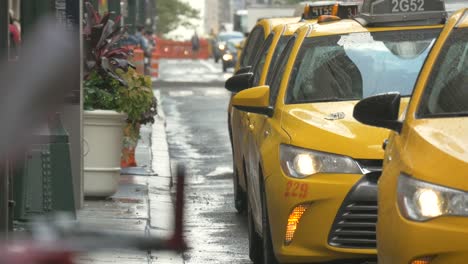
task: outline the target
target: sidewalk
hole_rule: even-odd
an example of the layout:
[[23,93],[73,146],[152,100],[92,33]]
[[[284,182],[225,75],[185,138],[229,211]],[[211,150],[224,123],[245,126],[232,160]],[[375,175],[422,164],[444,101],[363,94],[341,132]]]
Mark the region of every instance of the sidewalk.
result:
[[[172,181],[169,154],[165,128],[165,117],[161,105],[159,91],[155,91],[159,104],[158,111],[159,115],[155,119],[155,124],[141,127],[141,137],[136,152],[136,156],[138,167],[123,170],[118,191],[115,195],[106,200],[85,200],[84,208],[78,212],[78,219],[80,223],[87,227],[114,232],[167,237],[171,234],[174,210],[170,192]],[[137,252],[116,250],[111,252],[101,252],[80,256],[79,263],[88,264],[94,263],[98,264],[115,263],[135,264],[139,263],[180,264],[184,263],[182,256],[168,252]]]

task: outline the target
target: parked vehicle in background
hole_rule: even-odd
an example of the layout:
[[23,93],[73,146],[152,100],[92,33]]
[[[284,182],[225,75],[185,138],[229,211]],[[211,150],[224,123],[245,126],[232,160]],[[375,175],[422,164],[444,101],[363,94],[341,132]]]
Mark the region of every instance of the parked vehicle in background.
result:
[[[231,92],[235,92],[255,86],[269,84],[271,80],[279,56],[284,49],[287,43],[292,37],[297,28],[305,24],[306,22],[295,23],[279,25],[275,27],[265,42],[261,50],[259,57],[256,61],[251,73],[235,76],[226,83],[226,88],[231,89]],[[247,190],[247,173],[245,160],[249,160],[247,154],[249,148],[247,138],[249,131],[248,123],[253,119],[262,118],[256,114],[248,113],[242,116],[246,119],[240,119],[241,116],[235,115],[233,117],[232,123],[234,127],[232,143],[236,170],[241,170],[241,172],[234,174],[234,183],[240,185],[234,188],[243,194],[241,197],[245,203],[248,199],[244,196]],[[247,208],[249,232],[249,257],[255,262],[262,257],[262,248],[255,248],[260,244],[256,241],[258,237],[253,229],[253,223],[251,210]],[[240,79],[244,79],[249,78],[244,88],[240,85],[230,86]],[[243,113],[238,110],[233,110],[239,112]]]
[[[424,5],[425,11],[417,11],[409,15],[405,12],[392,11],[392,1],[368,0],[363,5],[364,13],[354,17],[358,9],[356,5],[343,4],[332,8],[331,17],[329,8],[309,8],[311,12],[319,14],[318,23],[308,24],[298,29],[280,56],[270,84],[242,90],[233,97],[232,103],[238,110],[258,114],[263,118],[247,118],[248,132],[246,136],[248,150],[246,162],[248,203],[254,227],[255,247],[263,249],[263,263],[303,263],[335,261],[339,263],[374,261],[376,257],[377,183],[383,160],[382,142],[388,137],[388,130],[373,128],[361,124],[352,117],[353,107],[360,99],[398,88],[405,96],[410,95],[422,66],[445,22],[443,5]],[[340,15],[352,15],[355,19],[339,19]]]
[[468,79],[468,8],[456,13],[450,18],[428,58],[421,72],[407,110],[402,120],[399,115],[400,93],[391,93],[379,95],[362,100],[355,108],[354,115],[358,120],[366,124],[392,130],[386,149],[382,176],[379,180],[379,205],[377,231],[379,263],[386,264],[402,263],[421,264],[455,264],[466,263],[468,254],[466,243],[468,239],[468,181],[467,177],[468,173],[468,91],[467,87]]
[[243,33],[236,31],[230,31],[228,32],[223,32],[219,33],[214,42],[213,49],[213,53],[214,59],[216,63],[220,60],[227,48],[227,42],[230,40],[234,40],[238,39],[240,42],[244,37]]
[[238,54],[238,50],[243,39],[241,38],[236,38],[234,39],[228,40],[226,43],[226,47],[222,55],[222,68],[223,72],[226,72],[228,68],[234,68],[237,62]]
[[[242,123],[248,114],[233,108],[230,100],[228,107],[228,126],[233,154],[233,161],[234,173],[233,177],[235,206],[238,212],[243,212],[246,208],[246,189],[245,174],[243,170],[244,158],[243,152],[241,148],[243,139],[244,139],[242,131],[243,127]],[[300,18],[298,17],[293,17],[291,18],[282,18],[266,19],[260,20],[249,35],[245,43],[240,56],[240,60],[237,64],[241,66],[240,72],[248,73],[251,70],[256,58],[260,53],[265,40],[270,34],[272,29],[276,26],[284,24],[299,22]],[[238,71],[236,68],[236,74]]]

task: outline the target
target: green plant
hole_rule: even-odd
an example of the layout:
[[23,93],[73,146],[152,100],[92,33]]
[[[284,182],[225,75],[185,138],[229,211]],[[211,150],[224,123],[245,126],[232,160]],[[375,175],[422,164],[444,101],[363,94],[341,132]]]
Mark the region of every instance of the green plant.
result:
[[129,123],[143,123],[142,120],[144,114],[153,107],[153,92],[151,88],[151,79],[149,76],[139,75],[133,68],[129,68],[126,73],[120,69],[115,72],[124,80],[127,86],[120,86],[117,92],[118,96],[117,97],[118,110],[127,114]]
[[116,79],[100,74],[96,71],[92,71],[88,76],[84,83],[84,109],[87,110],[101,109],[102,110],[119,110],[119,95],[117,91],[120,86],[120,84]]
[[84,110],[91,110],[97,109],[106,110],[113,110],[127,114],[127,122],[131,124],[135,127],[141,124],[154,123],[154,117],[157,113],[157,103],[152,91],[151,77],[137,74],[132,65],[128,60],[131,51],[124,47],[119,47],[118,43],[123,38],[126,28],[118,26],[121,17],[119,16],[112,21],[110,13],[106,13],[101,17],[94,9],[91,3],[87,2],[85,4],[87,12],[86,23],[83,30],[86,50],[86,62],[87,70],[84,82]]

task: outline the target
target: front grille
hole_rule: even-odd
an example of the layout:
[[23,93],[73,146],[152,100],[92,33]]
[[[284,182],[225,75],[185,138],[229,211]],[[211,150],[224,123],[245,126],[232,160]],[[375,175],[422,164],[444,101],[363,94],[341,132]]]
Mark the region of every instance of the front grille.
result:
[[377,180],[381,172],[373,172],[367,174],[352,188],[341,207],[336,217],[329,236],[329,244],[336,247],[338,247],[372,249],[376,248],[376,228],[378,207],[377,204]]
[[335,220],[335,224],[331,234],[330,245],[341,247],[364,248],[376,248],[376,232],[377,210],[377,202],[358,202],[354,203],[348,204],[342,214]]

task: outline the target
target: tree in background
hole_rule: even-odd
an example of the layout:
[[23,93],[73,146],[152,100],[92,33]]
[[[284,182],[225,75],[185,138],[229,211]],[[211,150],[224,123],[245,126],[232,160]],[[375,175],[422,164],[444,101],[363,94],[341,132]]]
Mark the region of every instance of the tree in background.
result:
[[189,27],[193,26],[190,20],[193,19],[199,19],[199,11],[193,8],[188,4],[179,0],[156,0],[156,10],[157,14],[156,21],[156,32],[159,36],[167,33],[175,29],[180,26]]

